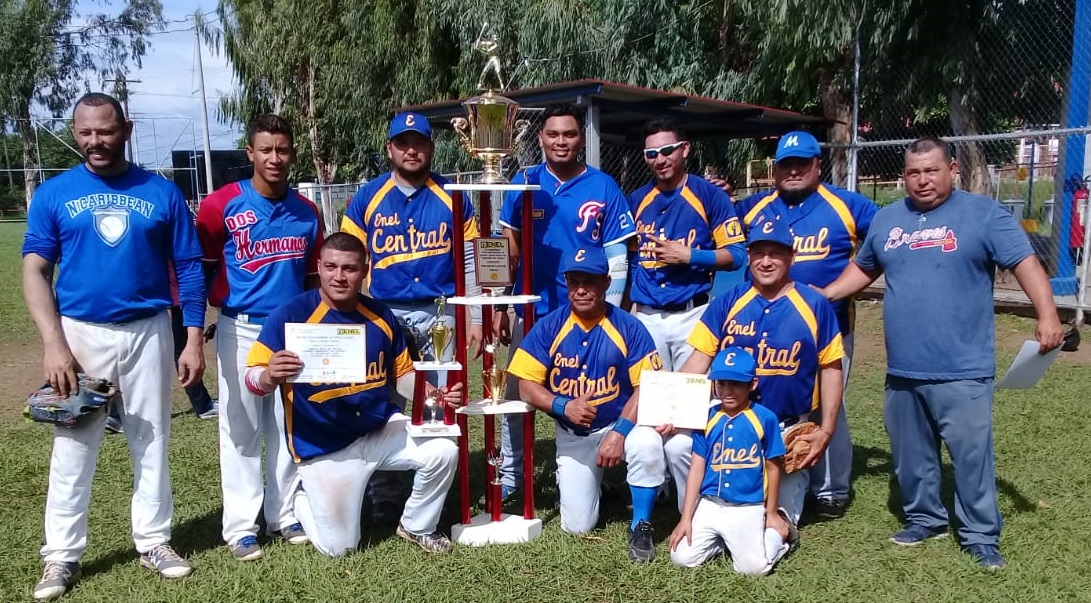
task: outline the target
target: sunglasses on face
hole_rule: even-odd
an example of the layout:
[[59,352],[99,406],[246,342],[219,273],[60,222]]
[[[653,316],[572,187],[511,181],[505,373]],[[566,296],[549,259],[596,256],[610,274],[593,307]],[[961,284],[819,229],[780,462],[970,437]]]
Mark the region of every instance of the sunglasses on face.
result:
[[661,154],[666,157],[670,156],[678,149],[685,145],[687,141],[680,141],[678,142],[662,146],[658,148],[645,148],[643,152],[646,159],[650,160],[654,160]]

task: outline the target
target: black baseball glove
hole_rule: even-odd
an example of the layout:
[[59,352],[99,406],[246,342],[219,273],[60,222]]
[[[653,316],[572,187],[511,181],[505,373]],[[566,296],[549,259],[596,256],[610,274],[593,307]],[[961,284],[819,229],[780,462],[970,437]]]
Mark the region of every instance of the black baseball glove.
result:
[[87,376],[81,373],[78,377],[78,390],[65,399],[48,384],[30,394],[24,412],[25,417],[37,422],[50,423],[67,427],[75,425],[81,418],[96,412],[108,412],[109,405],[117,400],[119,395],[118,387],[110,381]]

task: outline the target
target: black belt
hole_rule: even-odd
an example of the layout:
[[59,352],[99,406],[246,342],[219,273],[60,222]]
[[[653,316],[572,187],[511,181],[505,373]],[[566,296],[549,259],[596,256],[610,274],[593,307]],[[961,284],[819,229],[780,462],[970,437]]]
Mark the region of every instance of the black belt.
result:
[[578,437],[585,437],[589,436],[592,432],[591,430],[582,428],[572,428],[560,421],[556,421],[556,423],[560,428],[569,433]]
[[669,312],[676,312],[688,310],[706,304],[709,300],[708,292],[695,295],[689,302],[661,305],[648,305],[648,307],[658,310]]

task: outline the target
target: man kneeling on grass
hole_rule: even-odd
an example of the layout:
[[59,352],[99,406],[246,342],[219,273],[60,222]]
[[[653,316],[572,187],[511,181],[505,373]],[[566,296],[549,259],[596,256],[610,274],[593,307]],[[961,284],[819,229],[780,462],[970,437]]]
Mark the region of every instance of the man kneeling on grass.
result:
[[[356,548],[361,538],[360,515],[366,485],[374,471],[416,471],[412,490],[395,533],[429,552],[446,553],[452,548],[450,540],[436,529],[445,499],[456,471],[457,446],[447,438],[412,438],[407,431],[408,419],[391,401],[391,386],[407,399],[413,399],[415,375],[403,335],[390,309],[359,293],[367,271],[367,253],[361,242],[351,235],[336,232],[324,242],[319,261],[320,288],[295,297],[273,312],[267,319],[248,358],[247,387],[262,396],[281,386],[285,408],[285,435],[290,452],[298,466],[298,476],[292,496],[295,514],[318,551],[336,557]],[[355,383],[290,383],[288,379],[305,368],[297,355],[284,349],[286,323],[309,323],[359,325],[364,331],[367,366],[366,380]],[[437,388],[446,404],[460,405],[462,384]],[[431,396],[437,389],[426,385]]]
[[764,575],[798,543],[798,534],[784,510],[778,508],[778,492],[785,450],[776,416],[766,408],[749,400],[750,394],[757,386],[756,365],[753,356],[742,348],[727,348],[717,353],[708,375],[714,384],[714,397],[721,403],[710,409],[710,417],[704,431],[693,434],[692,459],[687,480],[681,520],[670,536],[671,560],[678,565],[695,568],[725,550],[730,554],[735,571],[748,575]]

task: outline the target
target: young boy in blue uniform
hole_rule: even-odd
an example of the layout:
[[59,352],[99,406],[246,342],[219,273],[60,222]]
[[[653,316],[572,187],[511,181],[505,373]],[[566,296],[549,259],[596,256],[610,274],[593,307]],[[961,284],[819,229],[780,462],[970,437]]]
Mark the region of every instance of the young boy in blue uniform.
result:
[[752,355],[742,348],[730,347],[720,351],[713,360],[709,375],[714,383],[713,394],[719,404],[711,408],[705,430],[693,434],[693,454],[680,521],[669,539],[672,563],[695,568],[725,550],[730,554],[735,571],[748,575],[765,575],[798,543],[798,532],[778,505],[778,492],[785,450],[776,416],[766,408],[750,401],[750,392],[757,388],[756,363]]

